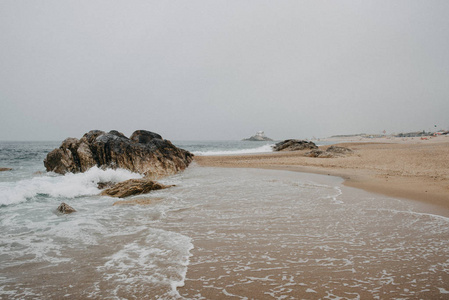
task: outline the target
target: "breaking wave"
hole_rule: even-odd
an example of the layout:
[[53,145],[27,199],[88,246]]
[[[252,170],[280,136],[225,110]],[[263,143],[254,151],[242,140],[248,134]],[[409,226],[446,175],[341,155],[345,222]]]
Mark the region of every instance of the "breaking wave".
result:
[[97,167],[93,167],[86,172],[77,174],[69,173],[63,176],[52,173],[48,173],[44,175],[38,175],[30,179],[26,179],[14,182],[0,182],[0,193],[2,196],[0,199],[0,206],[15,204],[20,203],[39,196],[43,196],[69,198],[73,198],[83,196],[95,195],[99,193],[97,186],[98,182],[118,182],[130,179],[141,178],[140,174],[135,173],[122,169],[108,169],[104,170]]

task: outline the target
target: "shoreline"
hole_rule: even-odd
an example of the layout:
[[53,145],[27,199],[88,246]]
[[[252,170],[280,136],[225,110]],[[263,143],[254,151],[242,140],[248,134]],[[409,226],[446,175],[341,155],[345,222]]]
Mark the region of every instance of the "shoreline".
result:
[[[223,156],[195,156],[194,160],[201,166],[240,168],[255,168],[284,170],[325,175],[337,176],[343,178],[345,186],[362,189],[369,192],[386,195],[395,198],[403,198],[437,206],[433,211],[438,211],[438,206],[449,211],[449,138],[442,137],[429,141],[403,140],[397,142],[377,140],[373,142],[347,142],[334,145],[350,148],[355,152],[350,156],[330,158],[314,158],[302,156],[307,151],[277,152],[261,154]],[[321,150],[329,146],[320,146]],[[437,212],[446,215],[449,213]]]

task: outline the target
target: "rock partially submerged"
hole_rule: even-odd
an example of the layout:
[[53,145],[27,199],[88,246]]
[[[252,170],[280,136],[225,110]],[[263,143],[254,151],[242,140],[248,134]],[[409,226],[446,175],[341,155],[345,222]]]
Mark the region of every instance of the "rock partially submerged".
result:
[[80,140],[73,138],[69,138],[63,141],[62,145],[48,154],[44,162],[47,171],[52,171],[60,174],[84,172],[92,167],[96,166],[104,168],[121,168],[142,174],[149,177],[156,178],[171,175],[185,169],[193,159],[193,154],[185,150],[176,147],[170,141],[162,139],[159,134],[143,130],[138,130],[133,133],[130,138],[117,131],[111,131],[108,133],[98,130],[92,130],[84,135]]
[[57,209],[60,213],[67,214],[69,214],[75,212],[77,211],[72,207],[65,203],[61,203]]
[[313,142],[302,140],[293,139],[289,139],[278,143],[274,146],[273,145],[273,150],[276,151],[296,151],[300,150],[317,149],[318,147]]
[[354,152],[350,149],[345,147],[335,146],[331,146],[326,149],[327,150],[315,149],[305,154],[305,155],[310,157],[329,158],[341,156],[345,156],[345,155],[353,153]]
[[158,190],[167,188],[172,186],[164,185],[152,180],[145,178],[140,179],[133,179],[127,180],[123,182],[118,183],[113,186],[102,191],[101,195],[109,196],[119,198],[123,198],[135,195],[146,194],[153,190]]
[[97,184],[97,188],[101,190],[108,188],[109,188],[115,185],[117,183],[110,181],[106,181],[108,182],[98,182]]
[[11,168],[0,168],[0,172],[6,171],[10,171],[13,169]]

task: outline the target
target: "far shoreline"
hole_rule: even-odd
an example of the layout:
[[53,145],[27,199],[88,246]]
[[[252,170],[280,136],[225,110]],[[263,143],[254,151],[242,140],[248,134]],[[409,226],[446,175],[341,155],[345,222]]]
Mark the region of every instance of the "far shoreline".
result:
[[[333,145],[348,147],[354,150],[354,154],[346,157],[326,158],[319,158],[303,157],[303,151],[283,152],[226,156],[195,156],[194,160],[201,166],[240,168],[255,168],[291,171],[343,177],[345,186],[361,189],[366,191],[391,197],[407,199],[437,206],[429,209],[438,214],[449,217],[449,146],[449,137],[439,137],[429,141],[420,141],[411,139],[389,140],[378,139],[368,142],[364,141],[337,143]],[[438,211],[438,206],[447,211]],[[328,148],[328,144],[319,148]]]

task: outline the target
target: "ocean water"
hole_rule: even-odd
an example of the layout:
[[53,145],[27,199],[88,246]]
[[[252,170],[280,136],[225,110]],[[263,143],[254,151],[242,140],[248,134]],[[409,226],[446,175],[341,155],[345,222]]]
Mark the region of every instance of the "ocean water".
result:
[[256,141],[258,142],[250,141],[173,141],[175,145],[191,152],[195,155],[235,155],[242,154],[261,153],[265,153],[272,152],[272,147],[277,142],[271,141]]
[[[175,141],[174,144],[178,146],[191,152],[196,155],[206,155],[210,156],[219,155],[236,155],[249,154],[266,153],[272,152],[272,148],[278,141]],[[329,145],[335,142],[321,141],[315,141],[313,142],[319,146],[324,145]]]
[[[146,200],[148,205],[112,205],[117,199],[98,195],[97,183],[101,181],[120,181],[141,176],[124,170],[105,170],[94,168],[85,173],[61,175],[46,173],[42,162],[48,152],[59,146],[60,142],[0,142],[0,167],[12,167],[12,171],[0,172],[0,299],[291,299],[449,299],[449,219],[443,216],[426,213],[414,202],[377,195],[343,186],[341,178],[284,171],[249,169],[205,168],[192,164],[185,172],[160,180],[165,183],[176,187],[130,198]],[[199,155],[269,152],[269,144],[261,142],[245,145],[238,142],[174,142],[179,146]],[[63,201],[75,208],[78,212],[68,215],[58,214],[55,209]]]

